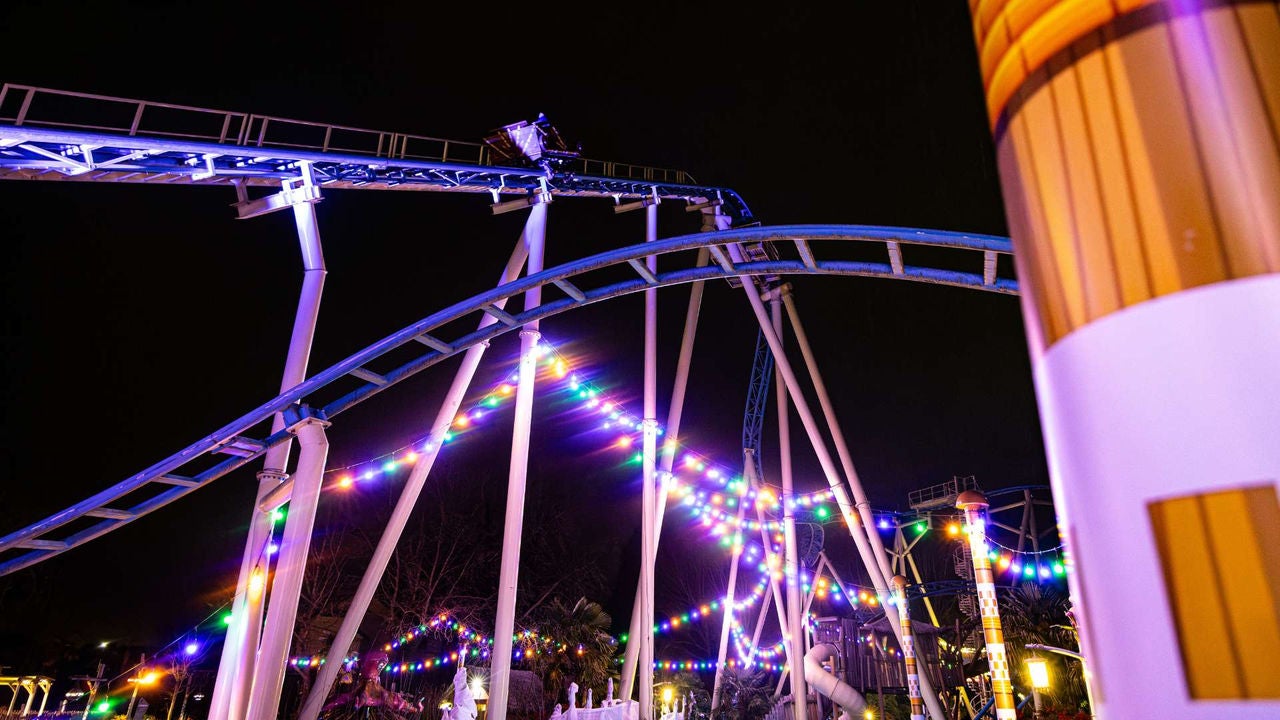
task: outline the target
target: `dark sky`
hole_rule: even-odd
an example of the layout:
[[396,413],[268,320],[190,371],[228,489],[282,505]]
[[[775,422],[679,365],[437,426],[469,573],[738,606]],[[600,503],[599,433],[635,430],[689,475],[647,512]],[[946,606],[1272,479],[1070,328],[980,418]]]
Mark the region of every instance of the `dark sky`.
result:
[[[525,4],[344,3],[167,4],[11,2],[1,8],[0,81],[480,141],[491,128],[543,112],[590,157],[685,169],[700,181],[735,188],[764,224],[823,223],[895,225],[997,234],[1006,232],[965,1],[843,2],[838,12],[775,3],[758,15],[739,4]],[[4,248],[4,438],[0,533],[19,529],[159,460],[275,395],[301,275],[290,214],[235,221],[228,189],[10,182],[0,185]],[[885,280],[797,278],[796,295],[868,491],[877,506],[904,507],[908,490],[972,474],[987,488],[1047,482],[1017,299]],[[491,217],[485,195],[332,191],[317,208],[329,272],[311,368],[315,372],[405,325],[493,284],[519,231],[520,217]],[[6,582],[44,587],[46,601],[3,616],[9,631],[158,640],[198,620],[236,566],[254,480],[242,470],[137,523]],[[689,442],[736,463],[755,328],[741,293],[717,282],[708,292],[685,424]],[[545,322],[548,339],[591,358],[598,380],[640,407],[641,300],[634,296]],[[402,445],[428,424],[456,363],[448,363],[340,418],[330,433],[333,465],[354,462]],[[641,213],[615,217],[604,201],[566,200],[551,207],[547,266],[643,240]],[[535,429],[535,470],[573,483],[573,430],[545,422]],[[665,413],[687,290],[664,292],[661,404]],[[474,466],[505,483],[506,441],[498,432],[443,460],[444,467]],[[798,488],[824,486],[796,422]],[[664,206],[663,234],[695,232],[696,218]],[[615,509],[620,536],[639,523],[634,498],[620,498]],[[518,342],[513,335],[495,344],[490,357],[508,363]],[[497,378],[502,366],[488,364],[477,382]]]

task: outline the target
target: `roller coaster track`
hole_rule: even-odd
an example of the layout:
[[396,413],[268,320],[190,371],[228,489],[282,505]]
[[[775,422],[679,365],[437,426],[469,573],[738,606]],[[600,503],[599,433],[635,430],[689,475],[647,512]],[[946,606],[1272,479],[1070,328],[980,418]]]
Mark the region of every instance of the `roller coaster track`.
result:
[[321,188],[479,193],[517,196],[545,190],[554,195],[622,199],[682,199],[689,202],[721,201],[736,218],[751,219],[750,209],[732,189],[699,184],[684,171],[580,158],[549,177],[541,168],[495,166],[485,144],[235,112],[7,84],[0,86],[0,179],[273,188],[299,179],[305,164]]
[[[170,503],[257,458],[270,447],[289,438],[288,432],[251,434],[279,411],[296,418],[303,414],[328,419],[450,357],[535,321],[646,289],[700,281],[762,275],[815,275],[886,278],[966,288],[1011,295],[1018,291],[1015,279],[995,276],[994,271],[973,272],[902,264],[903,247],[933,248],[930,259],[941,249],[981,267],[994,268],[997,256],[1012,253],[1007,238],[913,229],[832,225],[753,227],[680,236],[603,252],[510,282],[452,305],[374,343],[146,469],[81,502],[0,539],[0,551],[25,550],[29,551],[0,563],[0,576],[31,566],[98,537]],[[856,244],[886,247],[897,260],[886,263],[820,258],[814,249]],[[792,247],[796,257],[737,263],[730,261],[727,246],[754,241]],[[556,287],[558,295],[538,306],[511,314],[495,306],[534,287]],[[441,329],[455,321],[482,313],[496,317],[499,322],[461,336],[445,336]],[[120,498],[148,486],[165,489],[127,507],[113,506]],[[50,537],[58,528],[89,517],[99,521],[63,538]],[[612,281],[594,276],[616,267],[629,268],[634,277]],[[668,269],[653,274],[643,262],[650,255],[661,257]],[[708,248],[715,262],[702,266],[696,264],[697,249]],[[392,357],[422,347],[406,361]]]
[[[999,257],[1013,251],[1007,238],[902,228],[819,225],[759,227],[689,235],[607,251],[519,279],[455,304],[374,343],[150,467],[74,505],[0,539],[0,576],[29,567],[119,528],[239,468],[290,436],[287,431],[270,432],[272,416],[330,418],[439,362],[533,321],[650,288],[743,276],[821,275],[889,278],[1015,295],[1017,281],[1000,273]],[[491,194],[495,213],[503,206],[516,210],[539,195],[628,199],[631,204],[682,200],[690,211],[716,204],[739,222],[752,218],[744,201],[733,189],[699,184],[682,171],[582,159],[549,175],[540,168],[493,166],[484,144],[8,84],[0,87],[0,179],[235,187],[241,218],[320,199],[321,189],[419,190]],[[556,286],[542,305],[512,314],[499,302],[541,286]],[[480,313],[498,321],[470,334],[449,336],[446,328],[453,322]],[[770,252],[736,264],[730,258],[729,247],[769,246]],[[827,248],[860,246],[861,255],[838,257]],[[660,256],[668,269],[654,273],[644,263],[648,256]],[[280,193],[249,199],[248,187],[278,188]],[[715,262],[698,266],[695,258],[704,247]],[[80,104],[78,113],[67,114],[58,103]],[[623,281],[613,269],[630,273]]]

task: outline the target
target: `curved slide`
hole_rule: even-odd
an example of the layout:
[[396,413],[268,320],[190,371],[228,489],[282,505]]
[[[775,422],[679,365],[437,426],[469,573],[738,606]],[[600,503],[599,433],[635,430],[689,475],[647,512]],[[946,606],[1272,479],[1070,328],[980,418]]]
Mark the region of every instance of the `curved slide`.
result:
[[861,718],[867,706],[865,698],[856,690],[823,667],[823,663],[837,654],[837,648],[831,643],[819,643],[809,650],[804,659],[805,680],[818,692],[827,697],[842,708],[841,720],[851,720],[851,718]]

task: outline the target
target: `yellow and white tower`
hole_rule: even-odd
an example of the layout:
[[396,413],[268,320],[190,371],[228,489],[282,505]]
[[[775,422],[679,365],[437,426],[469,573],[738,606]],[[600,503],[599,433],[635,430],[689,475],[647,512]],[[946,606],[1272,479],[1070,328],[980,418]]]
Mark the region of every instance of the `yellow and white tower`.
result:
[[1016,262],[1053,489],[1067,547],[1069,574],[1099,718],[1280,718],[1280,343],[1280,10],[1274,0],[969,0]]

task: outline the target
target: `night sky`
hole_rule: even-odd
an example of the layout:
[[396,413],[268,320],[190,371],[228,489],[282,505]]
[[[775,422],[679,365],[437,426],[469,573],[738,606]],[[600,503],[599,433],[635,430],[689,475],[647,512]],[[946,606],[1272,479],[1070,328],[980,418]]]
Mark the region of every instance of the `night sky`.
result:
[[[441,11],[426,3],[276,4],[169,3],[163,10],[125,3],[11,2],[1,8],[0,81],[479,141],[493,128],[544,112],[589,157],[684,169],[700,181],[734,188],[765,225],[804,223],[895,225],[1004,235],[1006,231],[965,0],[844,4],[836,15],[783,3],[755,15],[735,3],[710,6],[524,4],[456,3]],[[65,183],[0,183],[5,349],[0,534],[21,528],[147,467],[275,395],[302,273],[290,213],[237,222],[230,189]],[[875,279],[795,278],[796,297],[864,482],[876,506],[905,508],[907,491],[969,474],[987,488],[1048,483],[1017,298]],[[0,633],[164,642],[223,601],[238,563],[258,462],[120,531],[0,582]],[[316,372],[409,323],[493,285],[520,230],[521,215],[491,216],[486,195],[336,191],[316,207],[329,271],[311,365]],[[742,413],[756,331],[742,292],[716,282],[708,287],[682,439],[732,464],[739,460]],[[627,546],[640,519],[635,480],[595,450],[611,440],[556,422],[548,404],[536,408],[531,486],[592,482],[578,494],[584,516],[609,517],[614,541]],[[545,337],[592,368],[594,380],[640,409],[643,301],[638,294],[544,322]],[[340,417],[330,431],[332,466],[384,453],[424,433],[457,364],[444,364]],[[643,240],[643,213],[615,216],[605,200],[566,199],[551,206],[547,266]],[[443,456],[437,471],[475,472],[505,489],[509,423],[472,436]],[[665,416],[688,289],[663,291],[659,417]],[[494,343],[476,383],[485,388],[509,367],[519,343],[514,333]],[[797,420],[793,422],[799,490],[825,486]],[[697,232],[696,216],[664,205],[663,235]],[[850,568],[857,560],[845,538],[832,541],[832,558]],[[768,453],[778,447],[772,425],[765,432]]]

